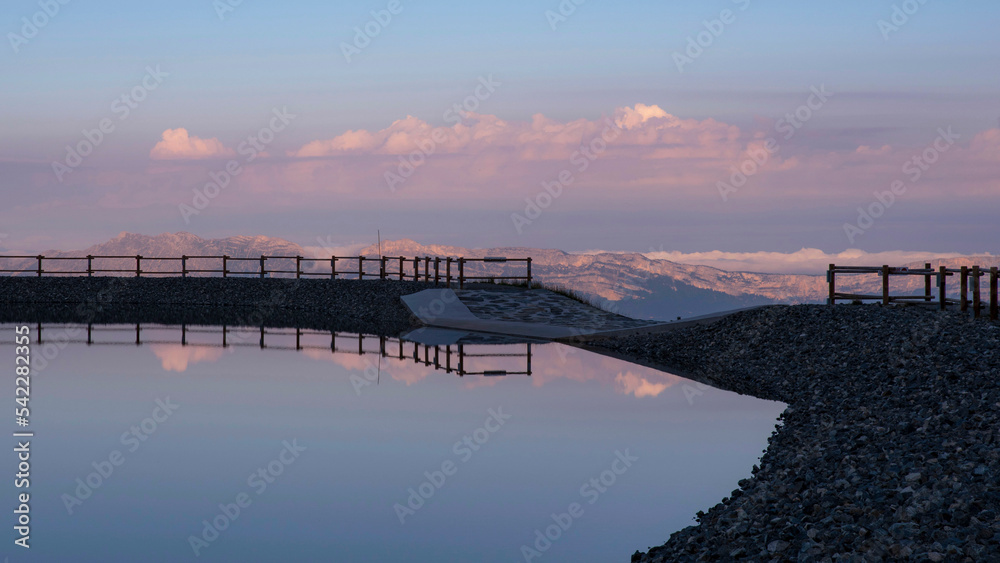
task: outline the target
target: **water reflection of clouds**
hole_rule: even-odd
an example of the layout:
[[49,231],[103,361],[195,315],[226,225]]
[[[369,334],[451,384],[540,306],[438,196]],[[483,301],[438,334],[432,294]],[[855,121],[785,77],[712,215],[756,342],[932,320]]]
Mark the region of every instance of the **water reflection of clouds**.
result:
[[681,381],[681,377],[642,366],[628,364],[620,360],[584,352],[557,344],[540,348],[538,354],[538,366],[532,376],[534,385],[541,386],[553,381],[565,379],[581,382],[596,380],[612,385],[618,394],[633,395],[638,398],[649,397],[656,397],[669,387]]
[[[678,376],[637,365],[627,365],[620,360],[582,352],[559,343],[533,346],[531,384],[538,387],[559,381],[589,382],[595,381],[612,386],[616,393],[642,398],[657,397],[668,388],[683,380]],[[401,358],[390,356],[380,358],[377,354],[358,354],[345,351],[336,353],[324,349],[307,348],[299,352],[314,361],[331,362],[348,371],[363,374],[370,369],[379,370],[382,375],[407,385],[417,384],[433,374],[446,375],[442,370],[413,361],[412,357]],[[181,372],[198,363],[211,363],[219,360],[227,350],[220,348],[171,344],[155,344],[150,347],[165,371]],[[467,363],[475,362],[476,370],[505,369],[520,369],[512,363],[522,360],[512,358],[473,357]],[[468,375],[461,384],[467,388],[489,387],[500,383],[504,378]],[[467,345],[465,349],[488,354],[492,351],[503,352],[506,346]]]
[[161,362],[162,368],[166,371],[185,372],[190,365],[205,362],[214,362],[220,359],[227,350],[220,348],[196,346],[184,346],[180,344],[152,344],[149,348]]

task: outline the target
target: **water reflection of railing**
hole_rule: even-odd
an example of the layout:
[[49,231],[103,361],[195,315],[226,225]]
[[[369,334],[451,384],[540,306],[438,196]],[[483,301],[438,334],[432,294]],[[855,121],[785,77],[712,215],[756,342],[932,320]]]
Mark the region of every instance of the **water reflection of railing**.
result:
[[[466,375],[499,376],[532,374],[532,343],[521,343],[524,353],[474,353],[480,349],[498,348],[496,345],[480,344],[427,345],[391,337],[305,329],[219,326],[215,327],[179,325],[103,325],[47,324],[35,323],[35,338],[38,345],[53,342],[60,345],[69,344],[104,345],[174,345],[215,348],[249,347],[280,350],[325,350],[335,354],[378,355],[384,358],[407,360],[462,377]],[[523,358],[523,370],[492,369],[470,370],[466,364],[470,360],[477,364],[481,359]],[[161,333],[167,331],[180,331],[179,341],[143,337],[143,333]],[[221,340],[214,342],[191,342],[189,335],[221,335]],[[95,334],[129,334],[129,340],[95,340]],[[329,338],[329,346],[303,343],[316,337]],[[276,337],[294,337],[294,345],[273,344]],[[366,342],[379,342],[377,351],[366,347]],[[54,332],[56,336],[47,341],[44,335]],[[81,334],[79,338],[71,338],[69,334]],[[473,352],[467,352],[466,347],[473,347]],[[270,345],[267,341],[268,336],[272,337]],[[86,338],[81,337],[85,328]]]

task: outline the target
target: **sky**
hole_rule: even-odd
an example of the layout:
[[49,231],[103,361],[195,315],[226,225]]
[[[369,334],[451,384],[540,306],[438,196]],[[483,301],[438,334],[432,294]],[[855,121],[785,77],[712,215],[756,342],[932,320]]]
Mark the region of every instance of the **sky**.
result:
[[1000,52],[1000,3],[929,0],[812,2],[731,0],[689,2],[515,1],[500,3],[368,1],[346,3],[183,0],[166,3],[60,0],[9,0],[0,9],[2,87],[0,91],[0,252],[82,248],[127,231],[148,234],[185,231],[209,238],[251,233],[279,237],[305,245],[362,244],[381,238],[479,247],[510,246],[676,253],[795,253],[799,250],[995,254],[1000,226],[1000,80],[994,68]]

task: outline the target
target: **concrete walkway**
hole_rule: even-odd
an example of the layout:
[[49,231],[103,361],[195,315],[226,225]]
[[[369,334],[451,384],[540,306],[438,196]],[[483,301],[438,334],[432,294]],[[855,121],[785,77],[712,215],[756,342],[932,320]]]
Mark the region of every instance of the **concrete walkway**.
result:
[[[450,289],[430,289],[400,297],[402,301],[426,327],[417,331],[431,331],[424,337],[430,340],[449,340],[456,337],[456,331],[495,334],[542,340],[571,342],[575,343],[630,334],[663,332],[715,321],[726,316],[755,307],[717,313],[678,321],[662,322],[634,319],[609,312],[547,290],[513,290],[505,288],[496,290],[476,289],[454,291]],[[437,334],[432,329],[446,329]]]

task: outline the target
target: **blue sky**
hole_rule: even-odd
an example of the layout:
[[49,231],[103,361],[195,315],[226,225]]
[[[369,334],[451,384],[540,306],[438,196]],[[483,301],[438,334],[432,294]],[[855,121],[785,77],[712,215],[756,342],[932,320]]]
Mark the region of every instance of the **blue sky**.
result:
[[[539,113],[556,121],[593,120],[638,103],[654,105],[679,118],[720,121],[750,131],[763,120],[773,120],[799,105],[811,86],[825,84],[839,95],[793,142],[808,151],[849,151],[860,145],[920,148],[935,129],[949,124],[968,139],[998,125],[1000,85],[994,67],[1000,51],[1000,4],[983,1],[948,2],[928,0],[886,41],[876,22],[889,19],[900,1],[772,2],[718,0],[698,2],[584,2],[552,30],[545,11],[559,11],[559,2],[400,2],[403,10],[348,64],[340,48],[388,2],[325,3],[244,1],[220,20],[210,0],[184,0],[167,3],[72,0],[15,53],[9,42],[0,52],[4,80],[1,109],[0,158],[8,166],[47,165],[109,113],[110,102],[139,83],[147,66],[159,67],[170,76],[88,159],[86,166],[105,171],[134,171],[148,165],[150,150],[165,130],[183,127],[195,136],[234,146],[259,127],[272,108],[286,106],[303,117],[273,145],[280,154],[352,130],[379,131],[409,114],[438,127],[445,109],[471,92],[480,76],[492,75],[503,85],[477,112],[520,123]],[[63,215],[40,214],[31,226],[22,213],[0,212],[0,232],[17,231],[11,239],[33,241],[56,225],[68,230],[52,243],[70,236],[98,240],[105,232],[81,223],[73,234]],[[580,241],[571,216],[558,216],[549,235],[515,239],[507,229],[482,237],[478,244],[520,242],[540,246],[603,246],[600,240]],[[671,56],[728,8],[736,17],[695,61],[679,72]],[[258,224],[260,210],[215,216],[200,234],[246,232]],[[40,11],[39,2],[12,0],[0,6],[0,25],[6,34],[21,32],[22,20]],[[40,189],[37,204],[62,196],[87,209],[101,209],[100,197],[115,188],[88,180],[86,196]],[[152,204],[136,211],[154,229],[179,230],[165,208]],[[782,212],[763,201],[735,213],[750,226]],[[455,242],[461,231],[421,231],[416,222],[400,233],[431,242]],[[751,238],[770,248],[797,231],[754,227]],[[870,244],[880,249],[921,244],[902,228]],[[711,224],[712,218],[688,200],[650,200],[651,210],[671,210],[682,204]],[[386,204],[355,195],[348,199],[353,209],[379,208],[382,215],[357,218],[361,223],[382,220]],[[580,197],[573,212],[584,215],[606,209],[600,198]],[[840,234],[801,241],[835,251],[847,243]],[[473,197],[459,207],[473,213],[495,208],[493,200]],[[11,195],[26,189],[8,176],[0,191],[28,205],[32,197]],[[629,235],[614,246],[646,249],[645,236]],[[843,203],[839,216],[867,202],[856,197]],[[706,235],[709,247],[720,248],[729,240]],[[267,232],[275,236],[310,238],[311,233]],[[278,225],[298,223],[294,216],[269,219]],[[136,226],[123,221],[107,231],[134,230]],[[508,216],[522,197],[515,197],[499,215]],[[944,243],[962,247],[964,238],[955,237]]]

